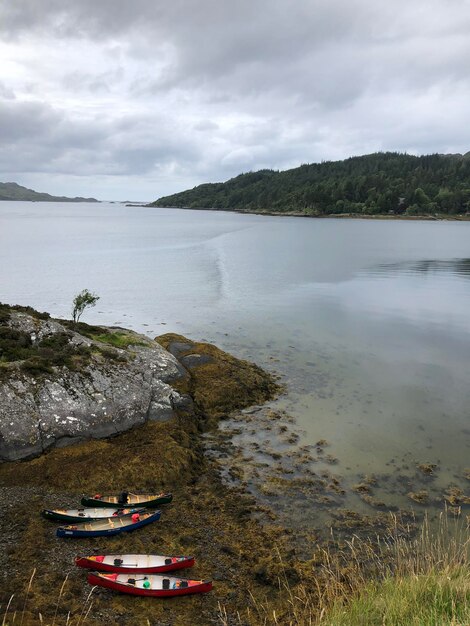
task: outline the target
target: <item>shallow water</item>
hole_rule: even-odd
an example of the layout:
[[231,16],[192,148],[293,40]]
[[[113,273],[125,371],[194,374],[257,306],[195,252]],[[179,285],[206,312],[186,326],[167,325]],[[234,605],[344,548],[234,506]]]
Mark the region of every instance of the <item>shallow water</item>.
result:
[[[98,306],[84,314],[84,322],[127,326],[154,336],[169,331],[207,340],[281,374],[289,392],[273,405],[294,416],[301,431],[301,445],[327,439],[337,474],[416,475],[416,463],[429,462],[438,464],[433,484],[437,494],[453,481],[465,487],[464,468],[470,466],[470,387],[468,383],[470,355],[470,223],[311,219],[145,208],[108,204],[0,203],[0,301],[30,305],[58,316],[69,316],[73,296],[85,287],[100,294]],[[391,500],[402,502],[404,494],[392,495]]]

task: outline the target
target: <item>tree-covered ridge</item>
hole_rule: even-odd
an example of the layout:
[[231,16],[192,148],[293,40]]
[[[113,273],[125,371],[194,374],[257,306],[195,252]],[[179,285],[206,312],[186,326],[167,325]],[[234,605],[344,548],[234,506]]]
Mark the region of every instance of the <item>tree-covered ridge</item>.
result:
[[225,209],[252,212],[299,212],[312,215],[351,213],[368,214],[458,214],[470,212],[470,152],[464,155],[444,155],[436,154],[421,156],[387,152],[349,158],[343,161],[308,164],[286,171],[263,170],[242,174],[224,183],[203,184],[186,191],[157,199],[151,206],[171,207]]

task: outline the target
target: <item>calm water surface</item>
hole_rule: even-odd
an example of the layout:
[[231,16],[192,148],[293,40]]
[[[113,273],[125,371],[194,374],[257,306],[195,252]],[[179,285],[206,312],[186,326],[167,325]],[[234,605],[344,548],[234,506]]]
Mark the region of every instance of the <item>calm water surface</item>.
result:
[[405,468],[421,461],[437,462],[441,468],[437,479],[444,485],[461,476],[464,468],[470,466],[470,387],[468,383],[470,351],[470,223],[277,218],[212,212],[123,207],[117,204],[0,203],[0,301],[30,305],[58,316],[69,316],[73,296],[85,287],[100,294],[98,306],[85,314],[84,322],[127,326],[152,336],[170,331],[212,341],[222,347],[280,373],[289,386],[289,393],[276,404],[295,416],[307,443],[326,438],[339,462],[337,471],[381,472],[397,459]]

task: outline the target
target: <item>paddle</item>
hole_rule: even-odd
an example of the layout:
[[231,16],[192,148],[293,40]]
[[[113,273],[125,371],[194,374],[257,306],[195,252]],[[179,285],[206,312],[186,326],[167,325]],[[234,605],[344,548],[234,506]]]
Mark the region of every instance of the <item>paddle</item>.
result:
[[120,559],[114,559],[114,565],[118,567],[138,567],[139,564],[137,563],[125,563]]

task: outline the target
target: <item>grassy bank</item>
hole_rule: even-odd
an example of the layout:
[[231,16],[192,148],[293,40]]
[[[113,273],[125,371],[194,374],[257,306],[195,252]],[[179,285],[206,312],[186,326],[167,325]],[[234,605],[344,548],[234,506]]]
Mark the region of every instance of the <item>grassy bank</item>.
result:
[[284,590],[288,608],[287,612],[278,612],[268,603],[256,604],[258,624],[312,626],[465,626],[470,624],[470,537],[468,523],[449,519],[443,514],[437,524],[430,525],[426,518],[413,541],[401,536],[402,530],[399,526],[389,536],[375,540],[360,540],[355,536],[340,549],[333,544],[325,546],[317,557],[317,577],[292,586],[285,576],[279,579],[280,588]]
[[[417,537],[413,542],[398,538],[388,544],[377,545],[374,553],[377,569],[375,577],[363,576],[358,570],[357,585],[353,585],[348,596],[335,598],[331,601],[319,622],[325,626],[459,626],[470,624],[470,538],[468,520],[448,520],[444,512],[437,523],[431,527],[426,518]],[[362,546],[352,546],[352,556]]]
[[328,612],[321,622],[325,626],[454,626],[470,624],[470,569],[463,567],[454,567],[416,576],[387,579],[379,583],[369,583],[346,607],[336,606]]

